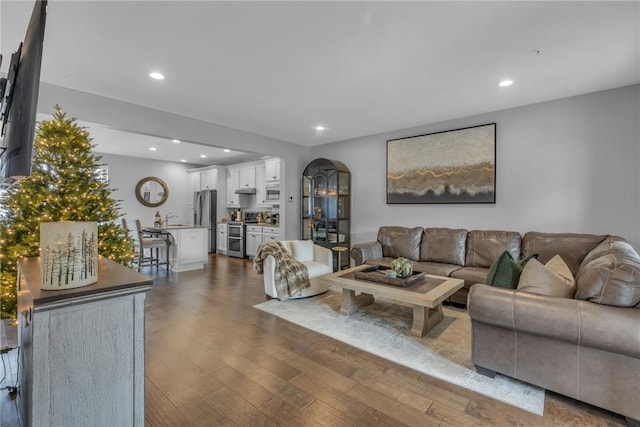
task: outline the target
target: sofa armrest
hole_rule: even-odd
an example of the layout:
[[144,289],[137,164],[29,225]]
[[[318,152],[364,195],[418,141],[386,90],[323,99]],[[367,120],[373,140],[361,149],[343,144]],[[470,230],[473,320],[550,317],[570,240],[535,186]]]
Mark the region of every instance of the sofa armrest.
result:
[[477,284],[471,287],[468,298],[467,311],[472,320],[523,333],[551,338],[574,344],[622,354],[640,359],[640,310],[633,308],[624,308],[609,306],[578,300],[546,296],[489,286],[482,284]]
[[331,250],[327,248],[314,244],[313,248],[314,252],[314,261],[322,264],[326,265],[333,270],[333,255]]
[[382,246],[379,241],[373,241],[371,242],[361,243],[353,245],[351,250],[350,255],[354,260],[355,265],[359,265],[363,264],[368,260],[381,258],[383,257]]

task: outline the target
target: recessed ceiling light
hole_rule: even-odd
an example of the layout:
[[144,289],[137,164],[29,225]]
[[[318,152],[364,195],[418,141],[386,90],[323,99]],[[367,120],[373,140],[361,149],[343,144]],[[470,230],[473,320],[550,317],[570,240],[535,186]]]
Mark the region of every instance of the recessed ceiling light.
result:
[[181,143],[181,141],[177,139],[173,139],[172,142],[177,144]]
[[157,148],[155,147],[150,147],[149,150],[152,151],[157,151]]
[[501,87],[506,87],[510,86],[515,82],[512,80],[507,79],[500,82],[499,85]]
[[326,130],[326,127],[322,126],[323,125],[320,125],[312,127],[317,131],[322,131]]
[[202,155],[201,153],[200,158],[206,158],[207,156],[203,154]]
[[228,149],[224,149],[223,151],[227,153],[228,153],[232,150]]
[[186,160],[184,159],[179,160],[182,162],[186,162]]
[[164,75],[158,72],[153,72],[149,73],[149,75],[152,79],[160,80],[162,80],[166,77]]

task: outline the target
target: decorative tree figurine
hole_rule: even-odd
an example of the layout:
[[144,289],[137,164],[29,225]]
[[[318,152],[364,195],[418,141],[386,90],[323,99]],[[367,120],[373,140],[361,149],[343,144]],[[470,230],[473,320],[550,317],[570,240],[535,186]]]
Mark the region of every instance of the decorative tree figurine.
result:
[[85,129],[77,124],[75,118],[68,119],[57,105],[52,119],[39,122],[34,143],[32,174],[2,195],[0,210],[0,273],[2,318],[14,318],[16,314],[16,281],[17,259],[39,255],[39,230],[41,222],[58,221],[96,221],[98,225],[98,250],[100,254],[125,265],[130,265],[134,255],[133,243],[128,234],[115,220],[122,216],[119,202],[109,197],[113,191],[99,175],[100,157],[93,154],[89,136]]

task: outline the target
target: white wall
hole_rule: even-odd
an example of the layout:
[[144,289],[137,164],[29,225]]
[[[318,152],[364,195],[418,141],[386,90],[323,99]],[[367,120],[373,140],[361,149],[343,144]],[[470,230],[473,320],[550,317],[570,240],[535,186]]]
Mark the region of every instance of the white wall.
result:
[[[636,248],[640,247],[640,85],[626,87],[412,128],[315,147],[311,151],[312,158],[324,157],[344,162],[352,172],[352,243],[374,240],[381,225],[453,227],[472,229],[498,229],[519,231],[572,232],[615,234],[628,239]],[[386,140],[483,124],[497,122],[496,204],[386,205]]]
[[[102,156],[102,163],[108,164],[109,169],[110,188],[117,190],[112,193],[112,199],[121,200],[121,212],[124,213],[130,229],[135,230],[135,220],[140,219],[143,225],[153,225],[155,213],[158,209],[163,218],[165,214],[171,213],[179,217],[170,219],[170,223],[192,223],[188,209],[188,193],[187,170],[189,166],[184,164],[105,154],[98,154]],[[168,199],[164,204],[156,208],[145,206],[138,201],[135,195],[135,188],[140,179],[152,176],[162,179],[167,184],[169,191]]]

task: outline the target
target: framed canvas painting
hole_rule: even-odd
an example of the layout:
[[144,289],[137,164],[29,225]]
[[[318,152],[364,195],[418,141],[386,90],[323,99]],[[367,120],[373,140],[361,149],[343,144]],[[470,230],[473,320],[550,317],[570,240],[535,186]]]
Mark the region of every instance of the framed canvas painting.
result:
[[391,140],[387,140],[387,204],[431,204],[454,203],[496,203],[496,123],[483,125],[429,134]]

